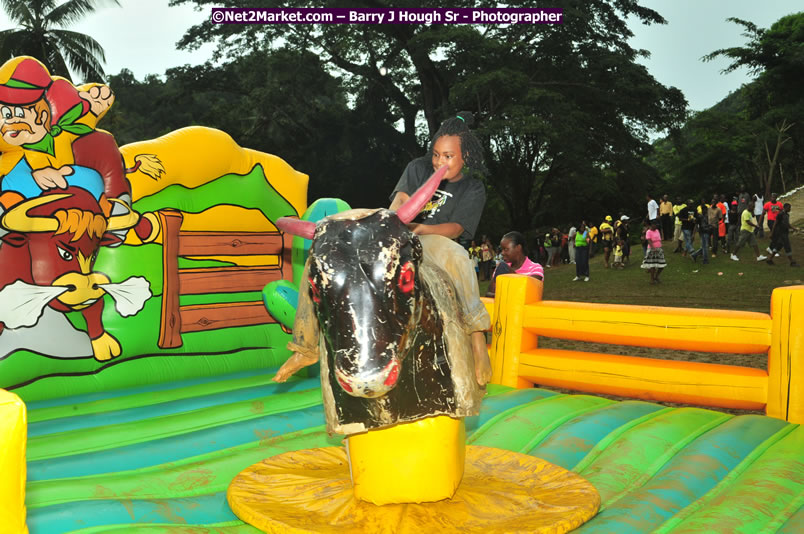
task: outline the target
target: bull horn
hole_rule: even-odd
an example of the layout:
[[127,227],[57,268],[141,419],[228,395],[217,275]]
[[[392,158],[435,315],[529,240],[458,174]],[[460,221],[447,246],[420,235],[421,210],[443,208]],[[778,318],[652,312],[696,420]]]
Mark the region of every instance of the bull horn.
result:
[[70,194],[54,194],[50,195],[45,195],[24,201],[11,209],[5,214],[0,222],[1,226],[11,231],[24,232],[49,232],[58,230],[59,223],[55,218],[43,216],[32,216],[28,215],[29,211],[37,207],[71,196]]
[[276,222],[276,226],[281,230],[292,235],[300,236],[306,239],[313,239],[315,231],[316,225],[314,222],[301,220],[297,218],[285,217],[280,217]]
[[127,213],[108,217],[107,227],[106,231],[113,231],[131,228],[136,225],[139,220],[139,214],[131,209],[126,203],[118,199],[110,198],[110,202],[124,206],[128,211]]
[[403,224],[408,224],[417,216],[432,197],[448,169],[446,165],[438,169],[403,205],[399,207],[396,213]]

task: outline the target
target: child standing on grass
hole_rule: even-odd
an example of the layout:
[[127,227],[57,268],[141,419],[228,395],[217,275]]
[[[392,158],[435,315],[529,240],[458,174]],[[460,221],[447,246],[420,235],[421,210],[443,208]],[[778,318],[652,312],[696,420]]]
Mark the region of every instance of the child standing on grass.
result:
[[613,267],[619,269],[624,269],[624,260],[623,262],[624,254],[624,247],[623,240],[618,238],[615,242],[614,250],[614,254]]
[[655,284],[660,282],[659,275],[666,266],[666,263],[662,247],[661,235],[656,221],[651,221],[649,229],[645,232],[645,237],[647,244],[647,252],[641,266],[642,269],[646,269],[650,275],[650,283]]

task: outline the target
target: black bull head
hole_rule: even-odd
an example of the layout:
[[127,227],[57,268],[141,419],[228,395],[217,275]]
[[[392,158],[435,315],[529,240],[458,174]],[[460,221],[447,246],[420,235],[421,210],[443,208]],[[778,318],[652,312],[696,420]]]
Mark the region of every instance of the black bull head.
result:
[[[306,285],[313,303],[323,343],[322,379],[325,383],[325,399],[330,390],[338,423],[334,430],[345,433],[412,420],[438,413],[467,415],[465,396],[457,391],[453,373],[454,362],[448,356],[445,329],[434,293],[450,294],[454,308],[454,289],[439,292],[433,288],[445,284],[444,277],[422,265],[423,253],[419,239],[407,226],[432,196],[446,171],[441,168],[396,212],[385,210],[354,210],[328,217],[316,224],[295,219],[280,219],[277,224],[285,231],[313,239],[307,271],[310,279],[301,282],[303,292]],[[471,378],[461,383],[476,389],[472,369]],[[465,352],[471,358],[471,348]]]

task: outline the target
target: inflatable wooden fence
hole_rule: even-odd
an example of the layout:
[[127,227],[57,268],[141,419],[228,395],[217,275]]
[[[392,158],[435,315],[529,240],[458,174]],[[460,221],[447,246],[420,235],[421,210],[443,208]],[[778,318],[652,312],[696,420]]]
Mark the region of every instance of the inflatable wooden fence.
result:
[[[505,275],[498,279],[495,301],[485,301],[492,309],[492,347],[493,383],[523,388],[534,384],[644,399],[738,409],[765,410],[767,415],[795,423],[804,422],[804,285],[777,289],[772,293],[770,314],[738,311],[542,301],[542,282],[519,275]],[[713,353],[752,354],[768,359],[767,370],[728,365],[668,360],[578,351],[538,348],[539,336],[588,342]]]
[[[174,348],[182,345],[181,333],[259,324],[269,324],[277,322],[266,310],[262,300],[210,304],[180,305],[180,296],[211,293],[260,292],[271,280],[292,279],[291,252],[290,239],[286,244],[284,234],[277,232],[213,232],[181,231],[182,213],[174,210],[159,210],[159,216],[164,235],[163,240],[163,274],[164,286],[159,341],[160,348]],[[268,255],[277,257],[275,265],[244,265],[180,269],[178,263],[178,257],[212,257],[227,256]]]

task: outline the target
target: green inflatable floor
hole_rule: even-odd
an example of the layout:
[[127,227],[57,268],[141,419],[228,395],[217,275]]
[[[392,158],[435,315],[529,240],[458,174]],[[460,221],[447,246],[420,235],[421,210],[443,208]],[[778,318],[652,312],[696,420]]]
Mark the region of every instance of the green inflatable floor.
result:
[[[81,533],[151,534],[177,532],[176,527],[194,527],[180,532],[240,534],[259,532],[235,518],[224,498],[228,484],[242,469],[267,457],[292,450],[338,445],[342,439],[326,435],[318,379],[301,379],[280,385],[270,382],[271,374],[242,373],[214,379],[197,379],[182,383],[29,403],[29,425],[27,503],[30,534]],[[491,386],[479,416],[467,419],[468,442],[537,456],[582,475],[598,489],[602,502],[599,514],[577,531],[599,533],[663,532],[784,533],[804,532],[804,431],[797,425],[762,416],[734,416],[698,408],[671,408],[639,401],[619,402],[587,395],[564,395],[541,389],[517,390]]]

